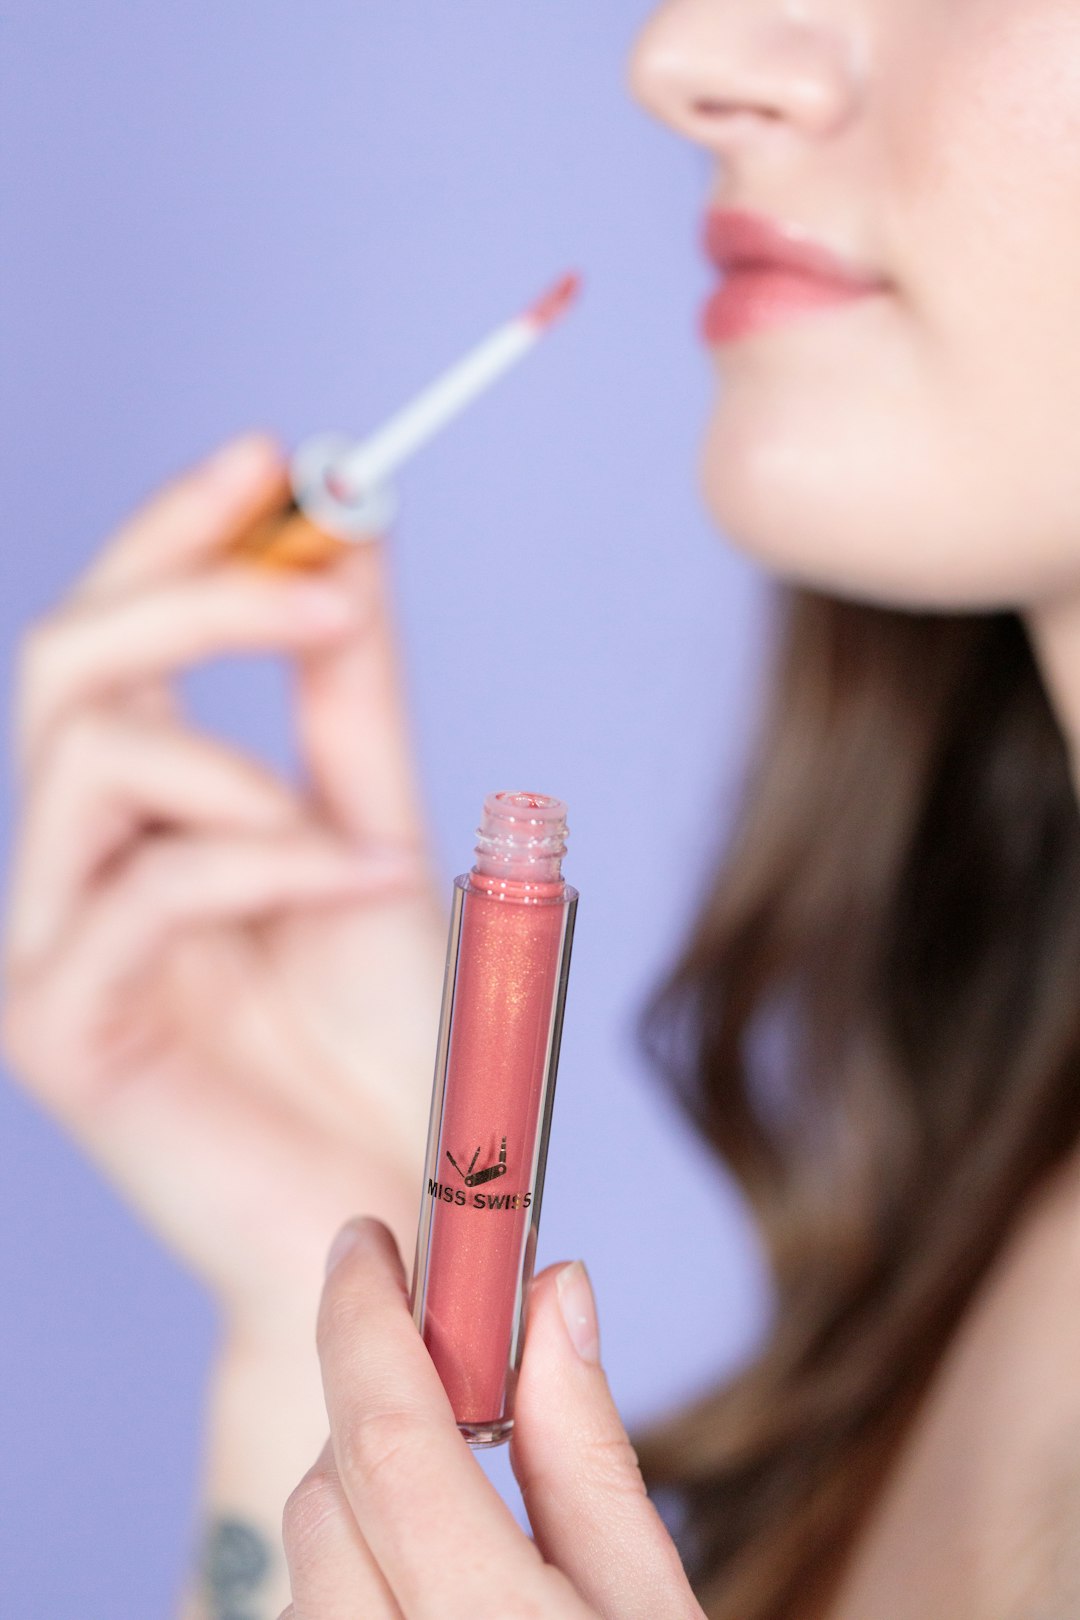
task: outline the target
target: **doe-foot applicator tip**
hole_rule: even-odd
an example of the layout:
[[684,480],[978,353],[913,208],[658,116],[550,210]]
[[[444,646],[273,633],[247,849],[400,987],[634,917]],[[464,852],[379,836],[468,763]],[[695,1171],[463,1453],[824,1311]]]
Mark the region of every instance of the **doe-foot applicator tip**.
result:
[[565,275],[531,307],[525,313],[525,318],[541,329],[550,325],[567,310],[577,297],[580,290],[582,277],[578,273],[572,272]]

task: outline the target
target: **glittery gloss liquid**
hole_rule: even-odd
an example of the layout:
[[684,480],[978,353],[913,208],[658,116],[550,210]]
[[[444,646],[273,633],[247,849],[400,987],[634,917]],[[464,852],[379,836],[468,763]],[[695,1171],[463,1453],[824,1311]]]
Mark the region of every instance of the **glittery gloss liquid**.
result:
[[461,1432],[473,1447],[494,1446],[508,1439],[513,1426],[513,1398],[523,1345],[528,1288],[532,1278],[578,893],[560,875],[567,835],[566,806],[555,798],[527,792],[495,792],[486,797],[472,871],[455,878],[411,1303],[413,1314],[449,1397]]

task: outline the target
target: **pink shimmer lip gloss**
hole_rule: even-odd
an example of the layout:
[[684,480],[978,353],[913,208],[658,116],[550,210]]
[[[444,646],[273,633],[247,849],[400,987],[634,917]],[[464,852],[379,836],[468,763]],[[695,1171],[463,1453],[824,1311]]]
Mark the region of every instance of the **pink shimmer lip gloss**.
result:
[[472,1447],[490,1447],[508,1440],[513,1427],[513,1399],[524,1341],[528,1290],[533,1272],[578,894],[560,873],[568,833],[565,803],[544,794],[502,791],[485,797],[473,869],[455,878],[425,1168],[410,1307],[453,1407],[459,1429]]

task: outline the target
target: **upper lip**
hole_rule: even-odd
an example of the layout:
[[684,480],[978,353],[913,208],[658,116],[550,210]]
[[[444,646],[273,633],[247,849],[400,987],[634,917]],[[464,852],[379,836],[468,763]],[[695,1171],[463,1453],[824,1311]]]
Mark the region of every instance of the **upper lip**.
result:
[[703,240],[706,255],[724,272],[739,264],[758,264],[784,267],[821,279],[857,288],[881,287],[886,284],[882,276],[813,238],[804,228],[790,224],[780,224],[765,216],[734,209],[712,209],[706,213]]

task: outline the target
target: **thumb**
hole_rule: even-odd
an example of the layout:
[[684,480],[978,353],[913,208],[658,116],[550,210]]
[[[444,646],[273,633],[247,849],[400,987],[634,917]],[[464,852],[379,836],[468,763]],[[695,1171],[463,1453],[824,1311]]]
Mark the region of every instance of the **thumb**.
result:
[[646,1491],[636,1456],[599,1363],[599,1340],[594,1297],[585,1267],[580,1261],[547,1268],[534,1279],[529,1302],[527,1331],[516,1395],[510,1456],[539,1551],[568,1577],[581,1596],[605,1620],[701,1619],[702,1611],[694,1598],[671,1537]]

